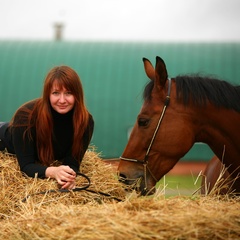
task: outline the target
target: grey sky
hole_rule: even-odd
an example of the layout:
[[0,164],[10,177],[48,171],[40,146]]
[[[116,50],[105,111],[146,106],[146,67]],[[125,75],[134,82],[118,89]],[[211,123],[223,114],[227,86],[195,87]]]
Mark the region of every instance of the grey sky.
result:
[[147,0],[45,0],[0,0],[0,39],[21,39],[48,40],[53,39],[54,32],[53,28],[54,22],[61,22],[65,25],[63,36],[65,40],[98,40],[153,41],[240,41],[240,32],[239,28],[240,18],[240,0]]

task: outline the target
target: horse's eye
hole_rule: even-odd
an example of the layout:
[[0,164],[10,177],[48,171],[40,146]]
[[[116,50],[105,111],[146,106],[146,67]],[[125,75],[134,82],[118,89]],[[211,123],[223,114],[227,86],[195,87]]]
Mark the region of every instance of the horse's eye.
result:
[[149,119],[141,118],[138,119],[138,124],[139,126],[143,126],[144,127],[148,125],[149,121]]

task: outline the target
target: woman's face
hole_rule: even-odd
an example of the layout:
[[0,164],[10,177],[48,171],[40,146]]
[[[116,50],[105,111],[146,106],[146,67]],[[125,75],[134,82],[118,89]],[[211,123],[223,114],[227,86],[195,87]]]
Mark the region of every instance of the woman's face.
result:
[[50,95],[50,103],[53,109],[57,112],[61,114],[65,114],[74,108],[75,99],[71,92],[64,88],[65,87],[59,88],[59,87],[55,80],[55,82],[53,84]]

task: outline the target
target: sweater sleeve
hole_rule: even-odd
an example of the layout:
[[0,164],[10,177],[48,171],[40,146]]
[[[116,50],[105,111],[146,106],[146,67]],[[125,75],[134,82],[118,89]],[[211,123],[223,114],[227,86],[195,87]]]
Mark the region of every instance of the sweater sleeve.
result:
[[15,127],[17,128],[12,128],[12,141],[16,155],[20,168],[20,170],[26,174],[30,177],[35,177],[35,174],[37,174],[37,177],[42,178],[46,177],[45,176],[45,172],[47,167],[42,165],[38,163],[39,161],[35,142],[26,135],[24,139],[24,132],[26,128],[24,127]]

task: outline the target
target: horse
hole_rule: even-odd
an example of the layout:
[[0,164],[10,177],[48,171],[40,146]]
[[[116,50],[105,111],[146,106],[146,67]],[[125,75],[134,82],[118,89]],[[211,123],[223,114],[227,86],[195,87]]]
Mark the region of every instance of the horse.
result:
[[150,80],[143,91],[143,104],[132,131],[127,144],[120,158],[118,169],[119,180],[128,185],[132,185],[137,179],[136,190],[143,195],[149,195],[154,193],[156,183],[167,173],[171,170],[174,166],[192,147],[195,142],[202,142],[207,144],[227,168],[228,171],[235,180],[232,186],[235,192],[240,192],[240,180],[238,176],[240,172],[239,168],[240,162],[240,86],[234,86],[226,81],[207,76],[203,76],[199,74],[189,75],[180,75],[173,78],[169,78],[166,66],[163,59],[157,56],[156,59],[155,69],[149,59],[143,58],[144,68],[147,76]]

